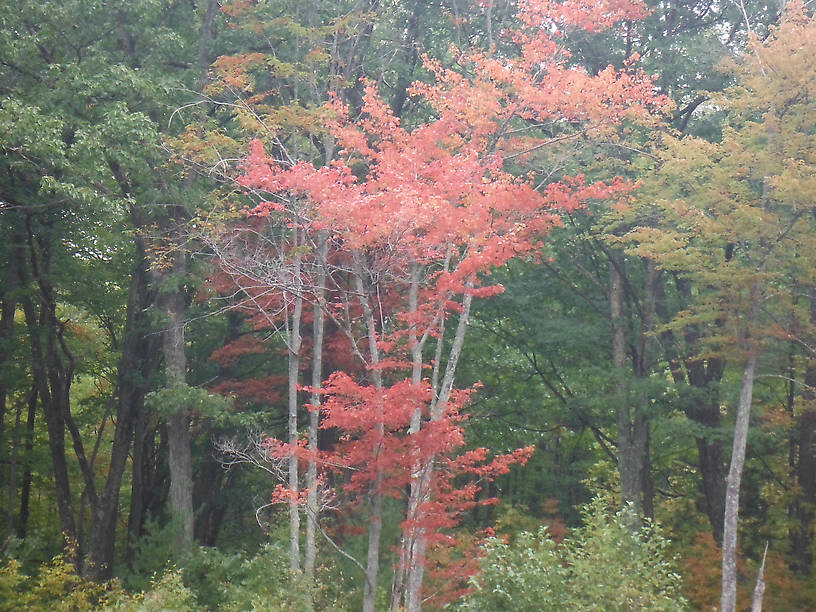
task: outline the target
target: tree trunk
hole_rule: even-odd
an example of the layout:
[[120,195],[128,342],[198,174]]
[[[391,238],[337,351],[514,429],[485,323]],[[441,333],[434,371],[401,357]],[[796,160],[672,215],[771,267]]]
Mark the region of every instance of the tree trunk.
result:
[[[794,568],[802,575],[809,576],[813,565],[812,550],[814,531],[814,507],[816,507],[816,457],[814,453],[814,441],[816,441],[816,362],[815,355],[811,354],[805,371],[802,395],[803,410],[795,422],[796,426],[792,434],[796,437],[795,445],[798,450],[798,460],[795,466],[795,475],[800,494],[793,502],[793,520],[790,534],[791,538],[791,552],[794,559]],[[816,285],[810,289],[810,325],[816,327]],[[808,345],[813,347],[813,342],[809,340]]]
[[628,388],[623,378],[627,360],[624,312],[624,281],[622,272],[623,260],[619,254],[610,253],[610,283],[609,288],[610,320],[612,335],[612,356],[613,364],[618,373],[616,418],[617,426],[617,458],[623,508],[630,508],[637,518],[643,515],[644,462],[648,440],[648,424],[641,411],[634,407],[630,401]]
[[[57,351],[59,327],[52,292],[47,278],[50,265],[50,252],[47,235],[38,257],[34,244],[34,233],[29,219],[28,228],[28,244],[33,275],[39,282],[40,309],[39,313],[30,295],[25,294],[20,298],[29,335],[29,341],[32,358],[32,374],[46,421],[54,479],[57,506],[60,518],[60,526],[65,539],[77,542],[77,532],[65,449],[66,415],[69,411],[70,387],[73,373],[64,366]],[[26,260],[24,246],[17,248],[19,283],[23,289],[29,285],[28,271],[22,262]]]
[[[415,539],[419,534],[415,526],[422,495],[420,488],[422,468],[419,457],[416,452],[412,464],[412,474],[409,489],[409,496],[406,516],[409,526],[403,529],[399,551],[399,559],[393,583],[391,603],[390,609],[394,612],[400,610],[402,601],[406,594],[406,580],[410,555]],[[423,358],[423,343],[415,329],[411,334],[412,385],[419,385],[421,381]],[[420,276],[422,272],[422,266],[413,262],[411,270],[411,283],[409,289],[408,310],[411,315],[416,315],[418,311],[418,295]],[[421,407],[417,406],[412,415],[408,433],[412,436],[421,430],[422,415]]]
[[313,312],[313,328],[312,385],[313,391],[310,397],[311,408],[309,418],[308,447],[311,458],[309,462],[306,476],[307,496],[305,571],[309,583],[313,582],[316,557],[316,531],[318,527],[318,484],[316,455],[318,451],[321,395],[315,391],[321,387],[323,379],[323,345],[325,329],[325,295],[326,273],[325,262],[328,250],[326,231],[318,233],[317,262],[318,269],[316,282],[315,301]]
[[111,578],[115,554],[116,527],[119,514],[119,494],[131,447],[135,424],[139,414],[145,409],[144,402],[148,381],[155,365],[153,339],[149,334],[146,310],[152,300],[148,287],[145,252],[139,238],[137,246],[137,257],[131,279],[121,357],[118,364],[116,393],[117,415],[113,437],[110,462],[105,485],[96,505],[92,508],[93,524],[89,541],[85,574],[91,579],[104,580]]
[[155,415],[145,407],[136,417],[133,448],[130,508],[128,520],[125,558],[127,566],[132,569],[135,558],[138,539],[144,534],[144,525],[147,513],[152,508],[158,505],[155,499],[155,466],[157,462],[155,448]]
[[[11,455],[9,463],[8,496],[8,504],[6,518],[6,541],[15,534],[14,511],[18,486],[17,479],[17,475],[19,466],[19,462],[21,439],[21,424],[23,407],[22,403],[18,403],[15,412],[15,420],[14,424]],[[35,407],[37,394],[36,387],[33,387],[30,392],[28,401],[29,411]]]
[[763,600],[766,584],[765,585],[764,571],[768,547],[768,542],[766,542],[762,559],[758,572],[752,600],[751,612],[762,612]]
[[[173,206],[167,221],[172,226],[168,236],[174,241],[170,285],[159,288],[157,303],[161,311],[165,314],[167,327],[162,334],[166,381],[168,387],[186,387],[185,321],[186,299],[183,282],[187,274],[186,254],[182,246],[185,237],[181,226],[185,213],[181,206]],[[194,519],[192,494],[193,486],[193,472],[190,430],[190,406],[173,406],[173,411],[166,419],[170,481],[169,498],[171,513],[176,526],[175,549],[178,554],[183,554],[193,545]],[[207,82],[209,47],[212,36],[212,25],[218,0],[208,0],[207,8],[202,21],[199,43],[199,91],[203,92]],[[185,182],[192,182],[192,177]]]
[[219,520],[219,499],[223,494],[223,483],[225,472],[222,466],[211,453],[207,452],[199,461],[193,493],[193,502],[196,509],[194,524],[194,535],[196,542],[203,546],[215,546],[212,536],[218,532],[218,527],[213,523]]
[[[723,541],[721,612],[734,612],[736,607],[737,575],[736,561],[737,551],[737,535],[741,478],[745,459],[757,355],[749,341],[745,339],[743,343],[747,353],[742,378],[736,420],[730,467],[727,479],[726,488]],[[746,334],[752,333],[758,317],[759,307],[759,287],[755,286],[751,292],[751,311],[747,325]]]
[[[712,357],[704,360],[697,357],[684,360],[688,384],[708,397],[695,400],[685,408],[685,415],[703,430],[703,435],[696,436],[695,440],[698,451],[698,467],[700,472],[702,492],[705,502],[705,508],[715,540],[721,544],[723,531],[723,520],[725,509],[725,493],[726,473],[724,457],[724,443],[721,432],[720,398],[718,388],[726,365],[722,358]],[[688,351],[694,355],[700,352],[700,331],[693,325],[684,333]],[[692,285],[688,279],[676,278],[676,284],[686,303],[692,303]]]
[[[170,476],[169,498],[171,514],[176,527],[175,550],[181,555],[189,549],[193,541],[192,462],[190,433],[189,429],[190,409],[187,405],[171,406],[172,411],[166,418],[168,445],[168,461]],[[183,252],[174,253],[169,280],[164,273],[162,280],[166,285],[158,288],[157,303],[165,316],[165,328],[162,334],[162,342],[167,387],[183,389],[186,385],[185,323],[186,301],[182,283],[186,275],[186,258]],[[167,284],[176,285],[171,290]]]
[[26,436],[24,448],[25,453],[23,478],[22,478],[20,498],[20,508],[17,527],[17,537],[21,539],[25,538],[27,534],[27,527],[30,510],[30,496],[32,480],[31,464],[34,438],[35,419],[36,419],[37,388],[35,384],[32,388],[32,393],[28,406],[28,411],[26,425]]
[[[17,294],[18,274],[15,263],[15,244],[20,238],[16,232],[11,235],[12,244],[10,261],[6,265],[5,276],[0,295],[0,443],[5,443],[5,421],[10,374],[5,370],[13,354],[14,334],[14,319],[17,307]],[[9,464],[8,503],[6,522],[6,540],[14,534],[14,510],[17,485],[17,466],[18,468],[20,426],[22,406],[18,404],[12,437],[12,453]],[[32,390],[32,396],[36,402],[36,390]]]
[[[448,354],[444,375],[438,387],[436,386],[437,376],[433,376],[433,397],[429,411],[431,421],[439,421],[443,416],[448,404],[452,390],[459,359],[463,348],[472,304],[472,294],[466,291],[462,299],[462,309]],[[422,587],[424,576],[427,536],[422,528],[416,528],[416,532],[412,539],[408,567],[405,600],[407,612],[417,612],[421,609],[422,599]],[[436,457],[431,456],[423,461],[417,489],[418,497],[415,508],[415,520],[422,521],[422,506],[429,500],[433,475],[433,465]],[[441,353],[437,350],[436,360],[438,364]],[[467,282],[466,287],[471,288],[473,283]],[[442,337],[439,341],[438,350],[441,346]]]
[[[18,274],[15,263],[15,250],[20,251],[12,246],[12,256],[6,267],[5,276],[0,296],[0,441],[4,440],[6,411],[9,380],[9,376],[5,370],[10,357],[13,353],[12,350],[14,337],[14,318],[17,307],[16,291],[18,279]],[[13,243],[20,239],[16,233],[11,235]]]
[[[370,499],[371,515],[368,528],[368,547],[366,560],[365,581],[363,599],[363,612],[375,612],[376,594],[379,572],[380,540],[381,542],[383,501],[382,488],[383,477],[379,462],[379,455],[384,434],[384,424],[382,417],[376,427],[380,441],[373,450],[373,460],[376,464],[376,475],[369,495]],[[356,287],[366,322],[366,333],[368,345],[370,373],[372,382],[380,397],[383,389],[382,373],[379,367],[379,350],[377,344],[377,332],[373,309],[369,300],[369,293],[364,286],[362,267],[358,265],[356,270],[355,279]]]
[[[302,344],[301,325],[303,303],[301,270],[302,264],[300,256],[296,254],[293,263],[293,279],[295,285],[291,293],[286,297],[287,301],[291,298],[291,305],[287,303],[287,318],[291,307],[291,318],[287,320],[288,376],[288,443],[293,450],[288,460],[288,483],[292,496],[289,503],[290,568],[292,572],[300,572],[300,509],[296,499],[299,489],[298,455],[294,451],[298,443],[298,395],[300,360],[300,352]],[[300,230],[296,229],[294,235],[294,246],[296,251],[300,246]]]

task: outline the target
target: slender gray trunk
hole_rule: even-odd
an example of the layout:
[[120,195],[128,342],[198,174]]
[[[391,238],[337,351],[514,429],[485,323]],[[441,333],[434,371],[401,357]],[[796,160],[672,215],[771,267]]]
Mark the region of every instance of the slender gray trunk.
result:
[[[363,612],[375,612],[376,592],[379,573],[379,561],[382,526],[382,511],[383,507],[382,490],[383,475],[379,463],[379,455],[381,451],[381,441],[373,450],[373,460],[377,464],[375,476],[369,496],[371,500],[371,514],[368,530],[368,544],[363,601]],[[362,276],[362,267],[358,265],[356,270],[355,281],[357,290],[366,321],[366,327],[369,355],[369,363],[372,381],[378,394],[378,401],[381,402],[381,395],[383,388],[382,373],[379,368],[379,350],[377,346],[377,333],[373,310],[368,298],[368,293],[365,289]],[[384,425],[381,418],[375,427],[380,439],[384,437]]]
[[764,569],[768,548],[768,543],[766,540],[766,543],[761,563],[758,572],[752,600],[751,612],[762,612],[763,600],[765,589]]
[[721,612],[734,612],[736,607],[737,581],[737,535],[741,478],[745,461],[757,357],[756,349],[750,339],[758,319],[760,303],[760,286],[756,284],[751,288],[750,303],[750,311],[741,346],[747,353],[742,376],[736,419],[730,466],[726,482],[723,540],[722,577]]
[[723,544],[721,612],[734,612],[736,605],[737,577],[736,557],[737,549],[737,532],[741,478],[745,459],[757,355],[752,354],[747,357],[743,370],[734,436],[731,461],[726,486]]
[[[408,567],[409,554],[415,540],[416,530],[411,527],[403,529],[399,552],[399,559],[392,590],[391,608],[392,612],[397,612],[400,608],[405,592],[405,580]],[[408,505],[406,515],[410,524],[416,519],[421,498],[420,483],[421,466],[420,459],[416,454],[413,458]],[[418,386],[421,382],[422,366],[423,362],[422,355],[424,340],[419,338],[417,331],[413,330],[411,336],[412,384]],[[411,270],[411,283],[409,289],[409,300],[408,311],[414,316],[418,311],[418,296],[419,280],[423,268],[418,264],[414,263]],[[422,417],[422,411],[421,406],[417,406],[412,413],[408,434],[412,435],[420,432]]]
[[[303,301],[302,293],[301,264],[300,256],[296,254],[293,266],[294,293],[293,297],[291,319],[288,323],[289,327],[287,340],[288,348],[288,442],[292,450],[296,448],[298,441],[298,392],[300,361],[300,354],[302,339],[300,328],[301,324]],[[288,460],[289,489],[294,494],[289,504],[290,550],[290,569],[294,572],[300,572],[300,512],[296,496],[299,490],[298,457],[293,451]],[[299,231],[296,229],[294,243],[295,249],[299,248]]]
[[325,295],[326,273],[325,262],[328,246],[326,233],[321,231],[318,235],[318,269],[316,281],[315,302],[313,312],[313,329],[312,384],[313,391],[310,397],[311,410],[309,417],[308,446],[311,458],[308,465],[306,477],[306,485],[308,489],[307,506],[305,572],[310,583],[314,578],[314,571],[317,552],[316,547],[316,534],[319,509],[317,487],[318,483],[316,455],[318,451],[318,443],[321,396],[316,390],[321,387],[323,378],[323,343],[325,327]]
[[[466,292],[462,300],[462,309],[448,356],[444,374],[438,392],[435,388],[430,408],[430,421],[439,421],[444,415],[453,387],[457,365],[463,349],[472,303],[472,294]],[[418,528],[414,537],[410,552],[405,600],[405,607],[408,612],[417,612],[421,609],[422,599],[422,585],[424,576],[427,536],[422,528]],[[435,457],[424,458],[419,480],[417,510],[429,500]],[[473,286],[471,282],[466,282],[466,291]]]

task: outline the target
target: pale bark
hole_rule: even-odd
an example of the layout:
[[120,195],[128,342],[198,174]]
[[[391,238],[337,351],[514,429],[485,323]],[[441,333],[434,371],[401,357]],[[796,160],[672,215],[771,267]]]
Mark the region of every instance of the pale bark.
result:
[[734,612],[736,607],[737,579],[737,569],[736,565],[740,486],[745,460],[757,356],[756,349],[749,339],[758,318],[760,301],[760,287],[756,285],[751,289],[750,310],[745,335],[742,341],[742,347],[747,353],[743,370],[736,419],[730,466],[726,484],[723,542],[721,612]]
[[325,261],[327,256],[328,244],[325,231],[318,234],[318,267],[315,291],[315,301],[313,311],[313,321],[312,392],[310,398],[311,409],[309,417],[308,446],[310,457],[306,475],[307,497],[307,508],[305,566],[305,572],[309,581],[313,580],[317,552],[316,545],[316,536],[318,516],[317,467],[316,455],[318,451],[318,443],[321,397],[317,390],[321,387],[323,378],[323,344],[325,328],[325,294],[326,274]]
[[768,543],[766,543],[762,559],[759,569],[752,600],[751,612],[761,612],[762,610],[765,587],[764,570],[768,547]]
[[[463,349],[473,297],[469,291],[473,286],[472,282],[467,282],[462,302],[462,309],[448,356],[444,375],[438,390],[435,387],[429,412],[431,421],[439,421],[444,415],[453,387],[457,365]],[[424,576],[427,537],[422,528],[417,528],[410,551],[405,599],[405,607],[408,612],[417,612],[421,609],[422,599],[422,584]],[[419,476],[417,509],[429,500],[435,457],[432,456],[424,460]]]
[[[288,357],[288,442],[291,449],[295,450],[298,440],[298,389],[302,338],[300,330],[303,304],[301,285],[301,257],[296,255],[293,264],[294,293],[286,298],[292,300],[292,312],[291,319],[287,321],[288,329],[287,339]],[[300,572],[300,512],[296,498],[299,488],[298,459],[296,452],[292,452],[288,460],[288,485],[293,497],[289,500],[290,569],[294,572]],[[295,231],[294,247],[299,248],[299,232]],[[287,317],[290,310],[287,304]]]
[[[399,610],[405,593],[405,580],[408,569],[409,551],[413,545],[415,530],[409,527],[403,530],[399,552],[399,560],[392,589],[391,611],[395,612]],[[414,456],[413,460],[407,514],[407,518],[410,523],[416,519],[421,496],[419,477],[421,470],[418,456]],[[420,340],[417,330],[413,328],[411,336],[412,385],[420,385],[421,379],[423,361],[422,356],[424,342],[427,334]],[[409,288],[408,312],[415,316],[418,311],[418,293],[420,276],[422,272],[422,266],[414,262],[411,271],[411,280]],[[409,436],[420,432],[422,412],[421,406],[417,406],[412,413],[410,425],[408,430]]]
[[[379,562],[382,526],[382,510],[383,506],[382,491],[383,476],[381,469],[377,464],[374,482],[370,491],[371,514],[368,530],[368,544],[363,601],[363,612],[375,612],[376,592],[379,573]],[[382,374],[379,368],[379,350],[377,346],[377,330],[372,307],[368,300],[368,293],[364,286],[361,266],[357,265],[355,280],[357,290],[366,321],[366,331],[369,354],[369,364],[372,382],[380,397],[383,389]],[[378,464],[381,450],[381,442],[373,449],[373,461]],[[382,418],[375,427],[381,441],[384,436],[384,426]]]
[[757,357],[752,354],[747,357],[742,376],[740,396],[737,411],[731,462],[727,480],[724,517],[721,612],[734,612],[736,605],[737,573],[736,562],[738,513],[741,478],[745,460],[754,380]]

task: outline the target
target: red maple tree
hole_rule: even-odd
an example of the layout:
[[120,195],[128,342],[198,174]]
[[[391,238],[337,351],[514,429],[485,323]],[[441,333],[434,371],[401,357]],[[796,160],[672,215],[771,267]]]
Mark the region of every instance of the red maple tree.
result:
[[[551,142],[614,129],[623,121],[646,118],[664,103],[646,76],[628,66],[623,72],[608,68],[594,75],[569,64],[562,36],[573,28],[594,31],[645,15],[643,4],[624,0],[551,2],[519,1],[518,28],[509,35],[520,51],[516,57],[462,53],[459,65],[467,66],[470,77],[425,59],[436,80],[431,84],[417,84],[412,91],[432,105],[437,118],[410,130],[403,128],[370,82],[365,84],[363,114],[354,121],[338,97],[326,105],[327,127],[339,146],[336,160],[320,168],[306,162],[284,164],[266,154],[262,143],[256,140],[243,164],[242,185],[265,195],[249,215],[281,229],[289,238],[278,242],[275,257],[288,266],[254,266],[244,247],[240,266],[222,249],[225,268],[249,297],[279,291],[289,326],[302,324],[291,318],[300,300],[316,303],[336,334],[332,349],[353,355],[358,367],[332,373],[312,395],[315,410],[319,394],[323,428],[339,431],[339,443],[321,453],[290,440],[273,446],[278,457],[297,457],[328,472],[357,507],[368,506],[368,555],[360,565],[365,574],[364,610],[373,610],[381,550],[383,497],[403,499],[405,508],[391,607],[419,610],[426,559],[430,548],[450,541],[450,532],[461,513],[474,505],[480,482],[528,460],[531,447],[491,458],[486,449],[464,451],[465,407],[472,391],[453,388],[473,300],[502,292],[502,286],[489,283],[491,270],[519,257],[534,257],[546,232],[560,221],[559,214],[579,208],[592,199],[622,199],[634,186],[618,177],[606,182],[587,182],[583,175],[562,178],[536,190],[529,176],[517,177],[505,170],[505,160],[539,150]],[[276,498],[293,506],[306,498],[291,485],[276,489]],[[516,125],[548,126],[549,136],[517,138]],[[553,126],[562,126],[562,134],[552,137]]]

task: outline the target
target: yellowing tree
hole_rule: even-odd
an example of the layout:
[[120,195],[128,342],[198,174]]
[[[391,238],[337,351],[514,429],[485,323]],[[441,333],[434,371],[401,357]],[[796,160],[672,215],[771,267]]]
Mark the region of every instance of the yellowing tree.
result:
[[[729,112],[721,141],[715,144],[694,138],[665,138],[654,175],[629,209],[616,212],[614,221],[619,239],[635,253],[653,259],[658,266],[695,285],[695,302],[669,325],[676,328],[695,326],[706,331],[706,352],[701,358],[728,355],[730,361],[743,364],[730,467],[727,478],[723,539],[722,611],[729,612],[736,608],[736,552],[740,482],[744,464],[755,375],[764,348],[775,339],[795,339],[804,347],[805,375],[803,399],[813,403],[812,385],[816,380],[813,328],[816,323],[816,244],[812,238],[816,229],[816,64],[816,22],[798,1],[789,3],[785,19],[766,41],[753,40],[745,56],[727,66],[738,83],[713,103]],[[816,492],[807,469],[799,469],[805,507]],[[801,420],[805,441],[813,437],[812,406],[805,404]],[[800,445],[799,467],[813,466],[810,443]],[[812,514],[801,516],[802,540],[812,528]]]

